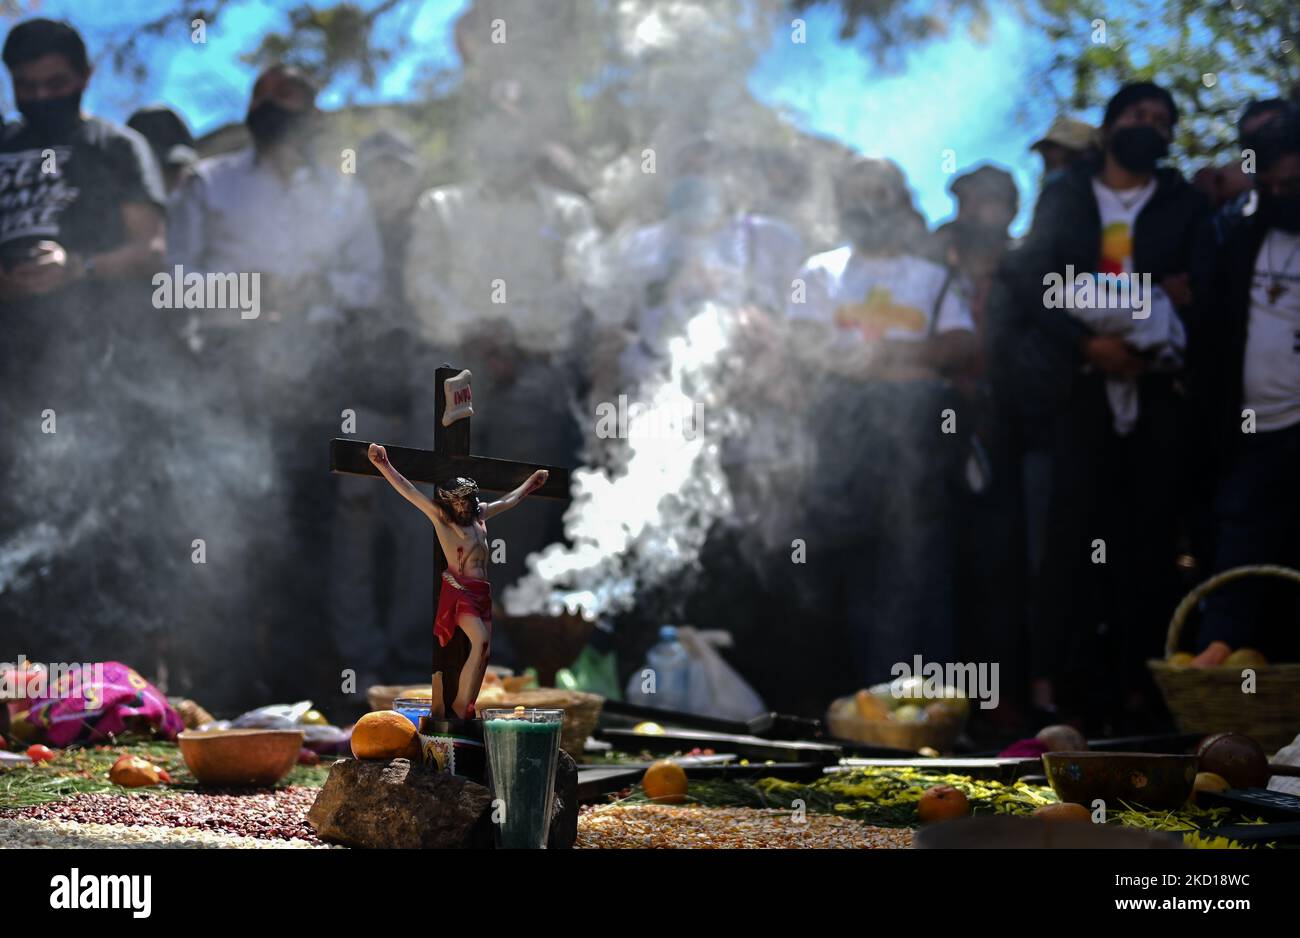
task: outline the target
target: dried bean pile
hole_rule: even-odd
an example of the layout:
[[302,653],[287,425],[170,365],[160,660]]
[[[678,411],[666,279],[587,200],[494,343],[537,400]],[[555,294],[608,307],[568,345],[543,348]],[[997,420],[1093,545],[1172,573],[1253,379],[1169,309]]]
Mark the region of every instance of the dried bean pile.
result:
[[676,807],[646,803],[584,808],[580,813],[577,847],[604,849],[633,848],[806,848],[819,849],[910,848],[912,833],[909,829],[872,827],[844,818],[809,813],[797,819],[790,811],[746,808]]
[[80,794],[63,800],[0,813],[4,818],[58,821],[142,827],[174,828],[219,833],[262,840],[301,840],[320,843],[306,820],[306,814],[320,791],[313,788],[291,787],[243,794],[221,794],[175,791],[164,797],[141,795],[133,796],[99,793]]

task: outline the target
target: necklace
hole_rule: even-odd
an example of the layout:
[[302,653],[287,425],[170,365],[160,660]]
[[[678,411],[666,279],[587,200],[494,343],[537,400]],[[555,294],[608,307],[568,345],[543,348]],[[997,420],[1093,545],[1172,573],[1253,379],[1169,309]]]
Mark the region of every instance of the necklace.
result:
[[1122,195],[1120,190],[1110,189],[1111,193],[1125,211],[1131,210],[1146,194],[1148,186],[1144,185],[1139,187],[1135,190],[1130,190],[1134,193],[1127,199]]
[[1300,248],[1300,242],[1293,248],[1281,268],[1277,268],[1273,263],[1272,243],[1274,239],[1270,237],[1267,249],[1267,256],[1268,268],[1266,272],[1269,279],[1269,285],[1265,291],[1270,304],[1275,304],[1278,300],[1288,289],[1280,280],[1280,275],[1287,271]]

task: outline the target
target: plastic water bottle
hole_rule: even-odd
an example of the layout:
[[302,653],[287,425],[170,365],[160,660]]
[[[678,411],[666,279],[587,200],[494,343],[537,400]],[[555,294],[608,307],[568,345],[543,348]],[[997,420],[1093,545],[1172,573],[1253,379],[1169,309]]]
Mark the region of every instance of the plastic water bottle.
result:
[[[689,654],[678,638],[677,629],[670,625],[663,625],[659,632],[659,642],[648,651],[645,666],[632,674],[627,687],[627,701],[662,709],[686,711],[689,705]],[[643,693],[643,687],[648,683],[644,670],[653,671],[653,693]]]

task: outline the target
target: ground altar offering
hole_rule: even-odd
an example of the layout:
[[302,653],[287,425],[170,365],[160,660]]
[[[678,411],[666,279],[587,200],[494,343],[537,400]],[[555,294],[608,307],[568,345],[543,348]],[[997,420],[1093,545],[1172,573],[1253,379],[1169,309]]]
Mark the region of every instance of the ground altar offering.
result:
[[[418,718],[422,767],[483,783],[485,759],[492,762],[495,822],[503,846],[545,846],[550,826],[562,710],[500,715],[489,724],[510,723],[492,730],[476,717],[476,703],[489,660],[492,630],[492,598],[488,575],[487,519],[514,507],[530,494],[553,498],[568,498],[569,471],[559,467],[542,467],[470,455],[470,419],[474,413],[470,371],[445,366],[436,370],[436,423],[433,451],[384,446],[380,444],[338,439],[331,441],[331,471],[381,476],[430,520],[436,533],[435,615],[430,698],[426,712],[412,711],[408,700],[403,711]],[[480,483],[484,489],[507,492],[491,503],[478,500]],[[432,499],[419,490],[412,482],[431,482],[436,486]]]

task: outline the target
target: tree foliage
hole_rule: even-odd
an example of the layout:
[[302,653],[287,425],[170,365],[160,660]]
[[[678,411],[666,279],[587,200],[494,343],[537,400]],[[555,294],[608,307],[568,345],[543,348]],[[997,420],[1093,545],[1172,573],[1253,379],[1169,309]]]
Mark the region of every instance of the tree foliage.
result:
[[983,39],[987,34],[991,19],[991,8],[988,0],[938,0],[934,2],[918,4],[910,0],[790,0],[792,8],[799,13],[817,6],[838,6],[841,23],[839,34],[842,39],[859,41],[875,63],[886,65],[897,63],[898,57],[919,43],[950,34],[955,26],[966,30],[976,38]]
[[[1014,11],[1045,38],[1048,51],[1041,75],[1026,95],[1049,89],[1062,109],[1078,112],[1101,105],[1123,82],[1153,79],[1171,90],[1182,113],[1178,142],[1184,155],[1192,160],[1224,155],[1235,147],[1235,120],[1246,100],[1261,97],[1300,97],[1300,4],[1293,0],[1011,0],[1001,8]],[[989,0],[948,0],[939,6],[911,4],[905,0],[791,0],[797,9],[822,4],[838,7],[844,37],[858,37],[869,52],[879,45],[912,44],[947,32],[949,23],[965,22],[977,37],[994,9]]]
[[[1300,95],[1300,2],[1287,0],[1000,0],[785,0],[795,16],[821,6],[839,17],[841,38],[857,42],[875,67],[896,67],[911,48],[961,29],[978,39],[987,36],[994,13],[1011,12],[1043,35],[1047,49],[1042,74],[1024,91],[1027,96],[1049,91],[1064,110],[1080,111],[1100,105],[1123,81],[1153,79],[1169,87],[1184,114],[1179,143],[1184,153],[1193,159],[1225,153],[1233,146],[1235,116],[1250,97]],[[244,59],[259,66],[279,59],[300,65],[324,83],[348,74],[364,87],[374,87],[386,65],[407,44],[403,29],[378,30],[381,21],[413,15],[426,0],[385,0],[364,6],[354,0],[303,0],[287,10],[285,27],[266,33]],[[193,18],[203,18],[212,27],[231,12],[232,0],[177,0],[175,10],[146,22],[115,40],[109,53],[116,68],[139,75],[147,69],[146,42],[171,30],[188,29]],[[497,0],[473,0],[469,9],[497,8]],[[610,6],[615,0],[581,0],[597,6]],[[723,4],[725,16],[736,12],[736,3]],[[561,9],[569,0],[547,0]],[[0,0],[4,4],[21,6],[20,0]]]

